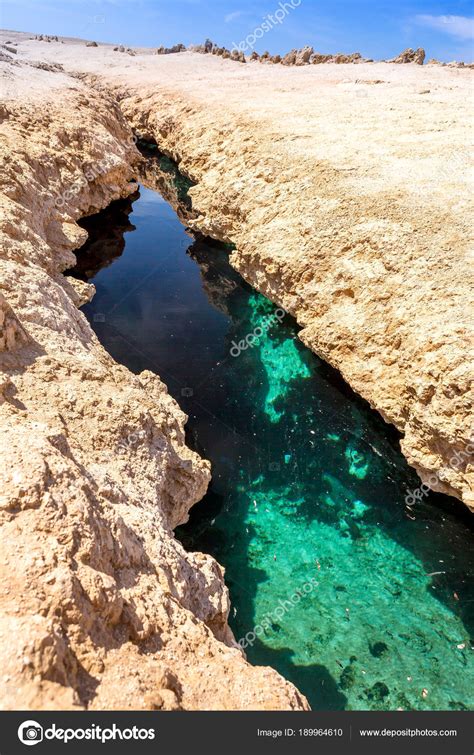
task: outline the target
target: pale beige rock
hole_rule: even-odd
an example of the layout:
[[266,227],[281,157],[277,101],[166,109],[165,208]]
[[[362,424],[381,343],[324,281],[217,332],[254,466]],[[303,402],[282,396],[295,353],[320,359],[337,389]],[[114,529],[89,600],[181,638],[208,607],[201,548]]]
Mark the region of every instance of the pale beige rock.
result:
[[[349,384],[402,433],[401,450],[431,489],[457,496],[474,509],[473,497],[471,326],[472,175],[468,145],[470,133],[464,110],[472,88],[471,70],[367,63],[297,67],[249,66],[242,72],[213,57],[184,53],[177,61],[151,60],[143,54],[136,70],[107,69],[108,56],[100,56],[102,79],[115,92],[130,123],[172,156],[197,185],[190,191],[199,217],[191,223],[203,233],[237,244],[230,261],[250,283],[295,316],[302,327],[300,337],[313,350],[340,371]],[[94,72],[100,62],[81,61],[81,68]]]
[[415,63],[422,66],[426,55],[424,48],[418,48],[414,51],[412,48],[408,48],[394,58],[391,59],[387,62],[399,64]]
[[[287,53],[283,56],[281,61],[282,65],[287,66],[291,66],[296,64],[297,54],[298,56],[298,51],[297,49],[293,49]],[[264,56],[262,56],[261,60],[263,60]]]
[[[339,370],[350,384],[403,433],[401,449],[426,481],[473,504],[469,348],[469,266],[472,182],[468,165],[466,104],[472,89],[472,72],[466,68],[397,65],[237,66],[219,56],[188,53],[158,56],[138,48],[133,61],[103,44],[84,53],[83,41],[47,44],[8,34],[19,43],[15,64],[4,63],[6,99],[21,103],[2,127],[15,155],[5,166],[2,291],[31,343],[3,353],[6,398],[0,428],[8,432],[5,513],[0,631],[14,643],[14,651],[1,659],[7,678],[7,708],[20,704],[60,707],[70,705],[160,707],[302,707],[302,698],[273,671],[249,668],[231,642],[226,624],[227,599],[217,565],[209,557],[184,553],[169,531],[205,489],[207,466],[183,445],[183,417],[156,375],[132,376],[106,355],[77,309],[60,273],[70,264],[82,234],[73,221],[125,192],[132,149],[122,147],[128,128],[107,93],[115,98],[129,123],[159,144],[197,184],[191,191],[197,216],[192,223],[203,232],[237,244],[231,261],[253,285],[297,317],[304,342]],[[61,214],[53,201],[81,176],[81,162],[101,160],[113,156],[104,174],[72,196]],[[95,95],[64,73],[32,67],[33,60],[86,74],[99,93]],[[135,448],[137,427],[147,438]]]
[[310,59],[314,52],[313,48],[310,46],[306,46],[297,51],[295,59],[295,65],[300,66],[308,64]]
[[145,371],[136,377],[105,353],[78,306],[93,293],[93,287],[65,279],[61,272],[75,263],[73,251],[87,235],[74,221],[137,189],[131,182],[139,158],[128,126],[116,102],[64,73],[23,63],[2,68],[0,216],[0,460],[0,664],[2,680],[0,702],[2,709],[276,709],[307,709],[306,699],[272,669],[252,667],[246,661],[227,624],[229,601],[222,568],[207,554],[187,553],[173,535],[173,528],[187,519],[189,508],[204,495],[210,476],[209,464],[187,448],[184,437],[185,417],[157,375]]

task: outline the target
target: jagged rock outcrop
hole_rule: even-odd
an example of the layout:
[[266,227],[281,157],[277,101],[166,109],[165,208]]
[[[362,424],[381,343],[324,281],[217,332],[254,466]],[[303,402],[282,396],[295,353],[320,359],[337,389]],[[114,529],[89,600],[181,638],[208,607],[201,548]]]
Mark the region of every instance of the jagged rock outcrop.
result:
[[341,53],[335,55],[329,54],[322,54],[314,51],[312,47],[306,46],[300,50],[294,49],[285,55],[281,61],[283,65],[294,65],[299,66],[311,64],[334,63],[338,64],[349,63],[358,63],[364,61],[359,51],[348,55]]
[[4,296],[0,292],[0,352],[12,351],[28,343],[28,336],[12,309],[9,305]]
[[333,62],[337,64],[357,63],[362,61],[362,55],[358,52],[347,55],[341,53],[331,58],[329,62]]
[[310,63],[315,64],[321,64],[326,63],[332,60],[332,56],[328,54],[315,53],[311,56]]
[[244,53],[236,48],[229,50],[227,48],[218,46],[210,40],[208,38],[203,44],[190,46],[190,51],[205,54],[211,54],[235,61],[235,62],[246,63],[246,58]]
[[42,34],[35,36],[35,40],[39,41],[54,42],[59,42],[59,40],[58,36],[54,35],[43,35]]
[[186,50],[186,45],[179,43],[168,48],[163,46],[158,47],[155,53],[159,55],[166,54],[170,54],[182,52]]
[[309,63],[310,59],[313,54],[314,50],[311,46],[306,46],[296,52],[295,61],[295,65],[298,66],[305,65]]
[[[465,264],[468,246],[469,210],[465,107],[471,72],[465,68],[454,73],[447,67],[369,65],[343,69],[340,82],[333,67],[317,66],[301,75],[272,65],[262,69],[244,66],[238,76],[216,67],[213,56],[178,56],[164,74],[156,55],[140,61],[140,71],[108,65],[106,52],[101,50],[100,64],[94,63],[94,52],[79,61],[65,45],[54,49],[54,61],[94,73],[98,85],[114,90],[130,122],[145,135],[155,139],[198,184],[191,191],[199,217],[194,223],[202,232],[237,244],[231,261],[253,285],[294,315],[303,327],[300,335],[307,345],[338,369],[350,384],[402,433],[401,450],[429,487],[460,497],[473,508],[472,395],[469,362],[469,333],[464,319],[470,303]],[[427,121],[439,134],[436,153],[426,152],[424,136]],[[412,94],[422,83],[422,92],[437,90],[437,100],[425,96],[422,109]],[[390,108],[370,108],[374,80],[378,82],[377,103],[390,102]],[[210,90],[206,83],[212,75],[217,85]],[[450,113],[450,130],[446,129],[446,113]],[[49,47],[42,51],[46,63]],[[317,105],[312,95],[318,89]]]
[[[2,151],[8,146],[3,165],[0,276],[5,305],[0,305],[10,347],[1,352],[2,390],[0,429],[5,462],[1,469],[0,624],[1,635],[4,707],[303,708],[305,700],[273,670],[250,667],[235,647],[227,625],[228,599],[219,565],[204,554],[186,554],[171,532],[205,488],[209,472],[206,464],[186,448],[182,431],[185,419],[157,376],[145,372],[135,377],[108,357],[76,306],[91,291],[79,290],[60,273],[72,265],[85,233],[74,221],[130,191],[136,156],[130,140],[130,124],[180,162],[180,169],[193,179],[194,228],[237,245],[230,261],[250,283],[297,318],[304,342],[341,372],[348,382],[402,433],[401,450],[430,486],[472,502],[472,394],[470,390],[467,256],[469,245],[466,99],[470,90],[470,71],[438,67],[359,65],[341,70],[327,65],[289,71],[279,66],[223,66],[211,55],[179,55],[172,61],[151,54],[133,62],[102,47],[78,58],[72,45],[43,45],[21,42],[22,61],[31,55],[49,70],[9,62],[4,84]],[[95,90],[66,74],[81,70]],[[427,138],[427,124],[438,140],[435,155]],[[437,98],[413,96],[421,84]]]
[[[219,77],[219,97],[211,97],[191,62],[176,73],[172,100],[160,91],[156,71],[148,73],[153,88],[138,94],[133,84],[120,88],[121,106],[131,122],[159,144],[197,184],[191,191],[198,218],[191,224],[205,234],[237,244],[230,261],[250,283],[298,319],[302,341],[341,372],[350,385],[402,433],[401,450],[430,488],[460,497],[473,509],[472,388],[468,356],[469,335],[465,318],[469,300],[465,263],[467,251],[466,220],[469,204],[461,186],[468,180],[465,159],[466,131],[462,87],[469,88],[468,70],[460,89],[450,87],[447,68],[389,68],[384,64],[356,65],[351,83],[346,68],[338,85],[334,83],[334,69],[315,67],[299,80],[294,72],[277,91],[274,76],[286,75],[269,65],[263,74],[250,65],[241,85]],[[444,103],[442,110],[426,101],[421,112],[410,93],[422,81],[424,91],[435,88]],[[440,132],[436,155],[425,151],[423,137],[427,117]],[[366,118],[374,81],[381,82],[376,96],[391,102],[387,112],[377,108]],[[408,160],[417,177],[417,188],[400,172]],[[319,92],[317,109],[311,98],[315,86]],[[451,130],[445,131],[446,111],[450,113]],[[405,150],[399,151],[403,133],[407,140]],[[363,160],[356,144],[365,143]],[[290,109],[297,96],[299,113]],[[226,108],[222,107],[222,91],[226,93]],[[291,112],[291,126],[283,125]],[[322,106],[327,120],[320,120]]]
[[293,49],[287,53],[282,57],[282,62],[281,60],[282,65],[288,66],[295,65],[298,52],[298,50],[297,49]]
[[414,50],[412,48],[408,48],[394,58],[390,59],[388,62],[400,64],[415,63],[422,66],[426,55],[425,50],[421,48]]
[[187,553],[173,535],[173,527],[186,520],[189,507],[204,494],[209,478],[209,464],[187,448],[184,436],[185,417],[158,376],[147,371],[134,376],[104,351],[77,305],[93,291],[61,274],[75,263],[74,251],[87,235],[76,220],[137,189],[131,181],[139,159],[129,127],[115,100],[62,72],[18,64],[2,71],[1,179],[0,264],[0,440],[3,460],[0,469],[0,663],[2,670],[2,707],[9,709],[205,709],[306,708],[306,702],[294,687],[272,670],[248,665],[227,624],[229,601],[221,567],[205,553]]

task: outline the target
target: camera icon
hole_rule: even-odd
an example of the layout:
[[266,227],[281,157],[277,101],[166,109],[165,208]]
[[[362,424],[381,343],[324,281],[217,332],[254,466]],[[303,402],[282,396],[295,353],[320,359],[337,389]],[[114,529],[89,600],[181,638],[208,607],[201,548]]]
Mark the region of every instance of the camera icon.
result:
[[268,465],[268,470],[272,472],[276,472],[280,471],[280,464],[276,462],[270,462]]
[[101,313],[95,313],[93,316],[93,321],[96,322],[101,322],[101,323],[105,322],[106,318],[105,319],[105,314]]
[[181,389],[181,396],[186,397],[192,397],[193,395],[193,389],[189,387],[185,387]]
[[43,740],[43,727],[37,722],[33,720],[28,720],[21,724],[18,729],[18,739],[24,744],[28,746],[35,745]]

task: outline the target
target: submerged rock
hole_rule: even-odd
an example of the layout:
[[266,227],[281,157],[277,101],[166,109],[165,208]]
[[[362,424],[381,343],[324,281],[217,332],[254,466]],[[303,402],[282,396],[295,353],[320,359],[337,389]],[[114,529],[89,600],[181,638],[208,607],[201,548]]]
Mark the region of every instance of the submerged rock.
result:
[[383,703],[384,699],[390,694],[389,689],[385,683],[379,681],[374,684],[371,688],[367,690],[367,695],[368,699],[377,703]]
[[388,652],[388,646],[383,642],[377,642],[372,645],[371,644],[369,648],[372,656],[378,658],[382,657],[384,654]]

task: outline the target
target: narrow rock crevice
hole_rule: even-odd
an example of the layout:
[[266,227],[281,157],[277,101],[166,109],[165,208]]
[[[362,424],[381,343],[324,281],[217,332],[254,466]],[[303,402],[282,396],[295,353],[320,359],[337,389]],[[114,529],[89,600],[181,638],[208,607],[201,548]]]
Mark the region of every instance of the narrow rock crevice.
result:
[[13,94],[6,104],[1,146],[4,161],[0,258],[2,347],[0,359],[3,392],[0,407],[0,441],[4,450],[1,478],[0,632],[10,640],[0,649],[4,681],[4,709],[146,709],[305,709],[308,704],[295,688],[270,668],[254,668],[247,663],[228,626],[229,600],[222,568],[207,554],[187,553],[173,535],[173,528],[187,519],[189,508],[205,494],[210,475],[210,465],[186,446],[184,432],[186,418],[158,376],[148,371],[135,375],[113,361],[98,341],[78,307],[93,294],[92,288],[61,275],[75,263],[74,251],[87,235],[76,221],[135,191],[136,167],[140,159],[129,128],[114,101],[64,74],[40,69],[41,89],[31,89],[19,66]]

